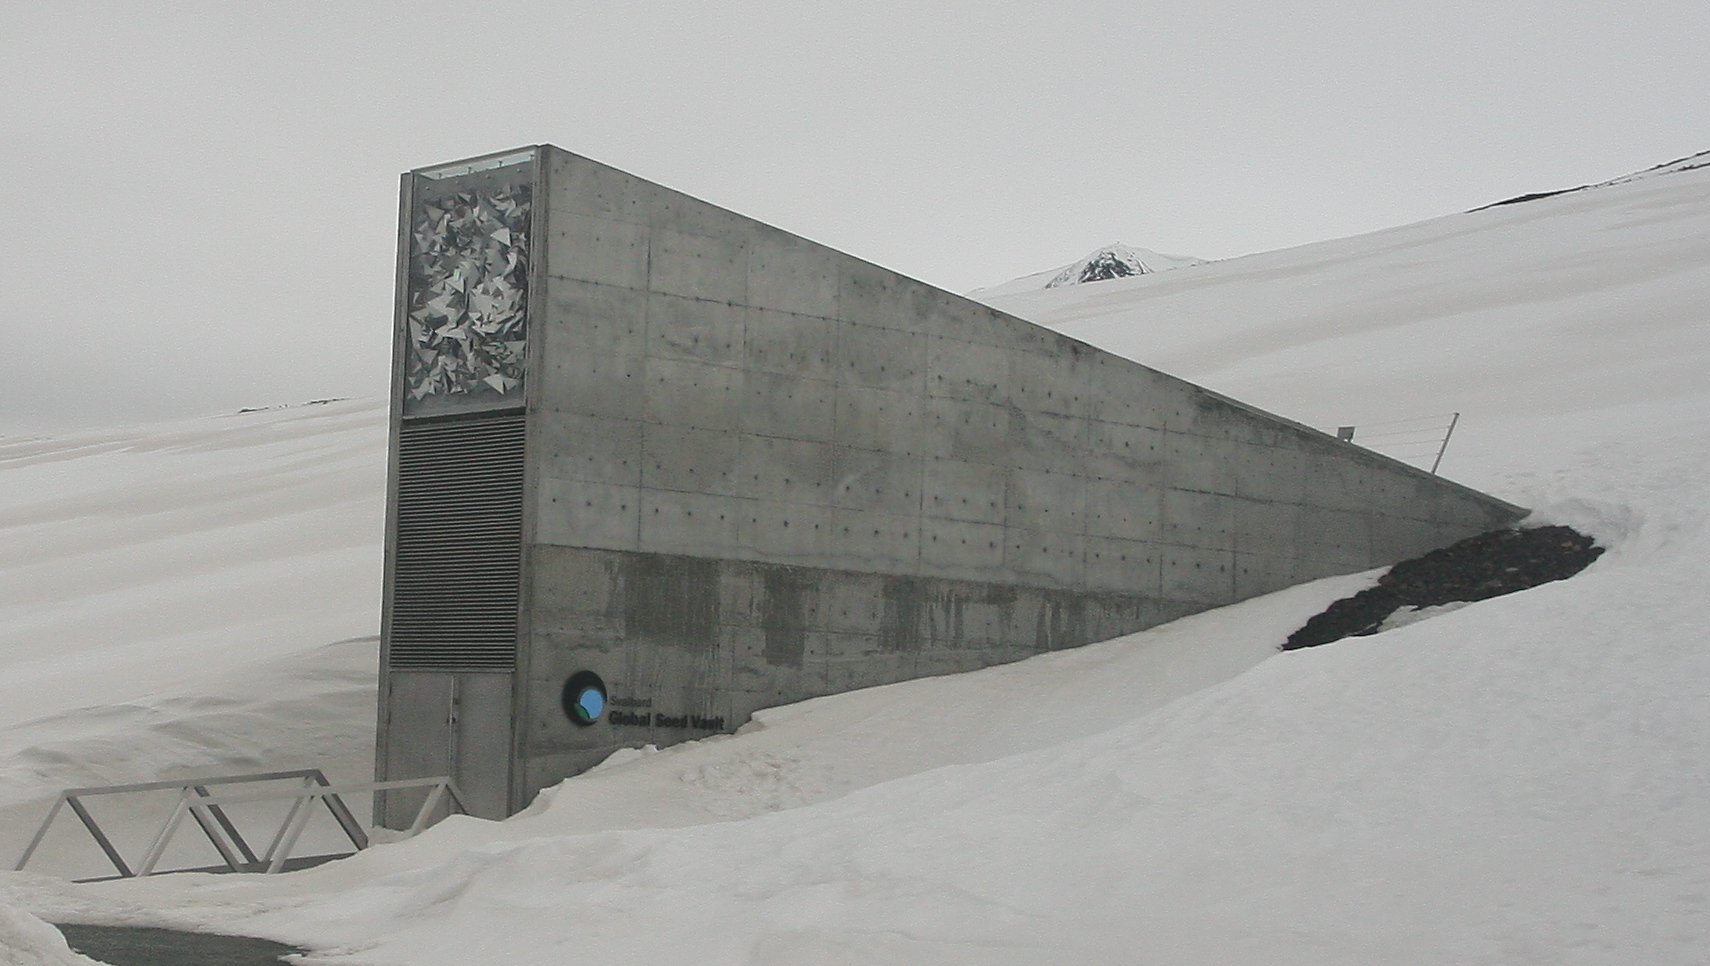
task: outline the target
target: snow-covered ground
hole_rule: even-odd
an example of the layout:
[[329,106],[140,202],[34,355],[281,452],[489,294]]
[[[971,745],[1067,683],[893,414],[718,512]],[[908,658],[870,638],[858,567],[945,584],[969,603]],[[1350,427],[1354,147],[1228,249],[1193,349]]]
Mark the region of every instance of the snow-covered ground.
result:
[[[385,404],[371,401],[334,403],[38,439],[0,437],[0,861],[9,869],[58,788],[152,780],[157,778],[324,765],[337,780],[365,780],[371,771],[385,461]],[[119,800],[97,807],[97,816],[110,816]]]
[[[1001,668],[825,698],[765,713],[744,734],[619,759],[548,792],[530,812],[502,824],[454,818],[419,838],[284,878],[184,875],[80,887],[31,873],[0,877],[0,950],[30,945],[21,907],[51,918],[189,926],[266,936],[317,948],[310,962],[368,964],[623,962],[1052,964],[1705,963],[1710,953],[1710,458],[1710,169],[1681,170],[1299,249],[996,300],[1005,308],[1303,422],[1330,426],[1462,411],[1443,472],[1596,534],[1610,550],[1582,576],[1322,648],[1279,654],[1273,648],[1308,615],[1372,579],[1361,574],[1299,587],[1108,643]],[[360,700],[377,584],[380,409],[347,403],[0,447],[0,614],[7,707],[0,712],[0,788],[17,809],[89,774],[118,779],[231,763],[365,768],[371,711]],[[5,835],[27,816],[7,810]]]

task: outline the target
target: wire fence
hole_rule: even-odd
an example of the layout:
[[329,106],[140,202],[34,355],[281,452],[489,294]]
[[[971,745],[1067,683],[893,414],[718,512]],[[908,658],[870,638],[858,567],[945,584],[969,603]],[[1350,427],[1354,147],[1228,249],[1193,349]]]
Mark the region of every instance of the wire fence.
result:
[[1338,437],[1436,474],[1460,414],[1456,412],[1340,427],[1337,432]]

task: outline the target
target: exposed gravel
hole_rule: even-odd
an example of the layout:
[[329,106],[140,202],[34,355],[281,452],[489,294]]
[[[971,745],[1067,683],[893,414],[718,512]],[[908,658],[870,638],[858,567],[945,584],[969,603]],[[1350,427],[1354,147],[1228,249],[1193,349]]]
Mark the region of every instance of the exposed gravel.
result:
[[1424,608],[1460,601],[1478,601],[1523,590],[1578,574],[1604,551],[1589,537],[1563,525],[1524,529],[1507,529],[1488,532],[1396,565],[1373,587],[1332,604],[1289,637],[1282,650],[1291,650],[1378,632],[1386,619],[1403,607]]

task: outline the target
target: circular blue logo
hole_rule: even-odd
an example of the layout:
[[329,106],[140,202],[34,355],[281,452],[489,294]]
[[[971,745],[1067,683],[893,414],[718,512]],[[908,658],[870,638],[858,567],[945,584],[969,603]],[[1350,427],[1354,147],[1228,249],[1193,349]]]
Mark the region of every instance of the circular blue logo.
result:
[[605,710],[607,703],[607,691],[603,680],[596,674],[590,671],[579,671],[571,676],[565,683],[562,694],[562,706],[568,718],[577,726],[589,726],[597,722]]

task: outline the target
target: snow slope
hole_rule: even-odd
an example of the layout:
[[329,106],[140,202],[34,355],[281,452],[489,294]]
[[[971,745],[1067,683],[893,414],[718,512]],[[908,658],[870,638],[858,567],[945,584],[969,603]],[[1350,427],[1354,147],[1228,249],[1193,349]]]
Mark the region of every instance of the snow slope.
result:
[[0,876],[0,898],[48,917],[193,926],[256,934],[319,948],[312,963],[555,963],[574,960],[722,963],[1704,963],[1710,942],[1710,623],[1702,601],[1710,597],[1710,384],[1710,169],[1692,169],[1196,269],[1013,297],[1004,307],[1301,421],[1328,424],[1456,410],[1466,413],[1444,472],[1596,534],[1611,550],[1578,578],[1451,611],[1374,636],[1281,655],[1270,650],[1309,613],[1371,580],[1360,574],[1296,588],[1113,642],[981,672],[839,695],[768,713],[743,734],[619,760],[555,788],[528,813],[504,824],[452,819],[421,838],[290,877],[177,876],[77,888],[36,875]]
[[[1705,208],[1707,168],[1694,168],[1528,202],[1455,215],[1366,235],[1177,271],[988,300],[997,307],[1310,425],[1332,427],[1459,411],[1464,414],[1443,471],[1476,487],[1493,481],[1466,471],[1508,465],[1498,457],[1516,443],[1557,453],[1583,440],[1640,428],[1651,413],[1676,412],[1699,393],[1710,350],[1710,215]],[[1527,420],[1556,417],[1573,420],[1572,432],[1534,437],[1519,428]]]
[[333,403],[39,439],[0,437],[0,856],[8,868],[59,788],[326,763],[342,779],[361,780],[371,772],[385,461],[385,406],[374,401]]

